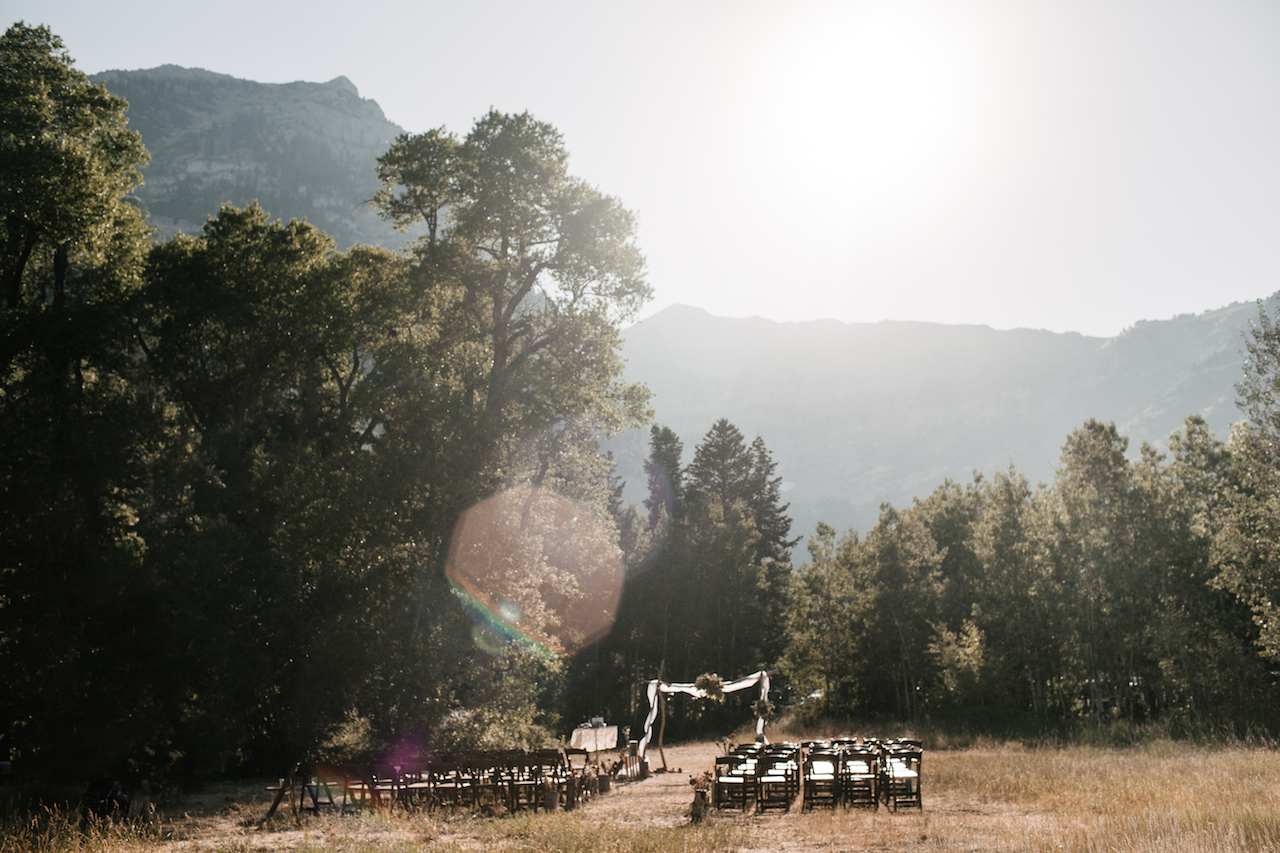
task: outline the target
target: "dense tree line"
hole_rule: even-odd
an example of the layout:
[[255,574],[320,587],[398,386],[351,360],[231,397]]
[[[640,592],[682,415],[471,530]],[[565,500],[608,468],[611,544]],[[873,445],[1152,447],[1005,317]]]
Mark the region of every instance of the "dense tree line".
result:
[[[1270,427],[1255,413],[1226,444],[1212,436],[1198,415],[1169,438],[1167,454],[1145,444],[1135,462],[1126,457],[1127,441],[1113,425],[1090,420],[1067,438],[1053,483],[1033,486],[1013,467],[963,486],[949,481],[904,510],[885,505],[876,525],[864,536],[821,526],[809,544],[810,562],[795,571],[788,649],[781,666],[808,696],[808,712],[831,715],[890,714],[905,718],[970,711],[990,720],[1030,717],[1045,720],[1161,720],[1200,731],[1224,727],[1240,730],[1273,722],[1275,647],[1270,643],[1274,534],[1268,524],[1275,516],[1274,461],[1264,458]],[[1274,383],[1274,368],[1266,365],[1241,386],[1245,398]],[[1264,316],[1253,349],[1275,347],[1275,333]]]
[[[629,211],[567,172],[567,152],[555,129],[528,116],[489,112],[461,139],[442,130],[398,139],[379,165],[379,210],[396,224],[427,223],[427,235],[400,254],[361,246],[339,254],[329,238],[304,222],[275,223],[258,207],[215,211],[202,232],[153,246],[141,212],[128,201],[148,155],[125,121],[126,104],[86,79],[48,28],[16,24],[0,40],[0,276],[3,282],[0,326],[0,712],[7,748],[26,773],[58,775],[129,764],[204,772],[238,761],[282,762],[313,754],[326,740],[372,748],[410,737],[424,744],[484,745],[541,738],[560,700],[561,657],[507,635],[482,643],[461,588],[475,578],[450,570],[453,530],[466,508],[524,483],[523,500],[492,517],[521,526],[505,559],[518,565],[519,589],[489,591],[512,634],[538,635],[561,652],[583,638],[551,615],[547,600],[569,609],[586,594],[561,570],[572,547],[582,578],[619,554],[610,509],[612,468],[596,447],[597,436],[648,420],[647,389],[622,382],[618,328],[650,295]],[[551,493],[568,497],[595,526],[555,513]]]

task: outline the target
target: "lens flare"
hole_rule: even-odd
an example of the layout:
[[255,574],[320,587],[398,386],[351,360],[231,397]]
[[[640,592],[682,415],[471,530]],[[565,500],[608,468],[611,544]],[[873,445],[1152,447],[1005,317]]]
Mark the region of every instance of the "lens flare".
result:
[[546,490],[526,485],[505,491],[472,507],[460,517],[453,534],[446,571],[454,591],[474,620],[473,638],[478,648],[495,655],[514,643],[550,655],[568,654],[599,639],[611,630],[622,585],[622,561],[611,526],[601,523],[587,507]]

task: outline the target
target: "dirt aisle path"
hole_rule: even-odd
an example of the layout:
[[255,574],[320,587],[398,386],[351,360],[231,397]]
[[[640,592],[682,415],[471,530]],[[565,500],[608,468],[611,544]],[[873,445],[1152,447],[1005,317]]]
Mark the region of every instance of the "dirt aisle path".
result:
[[[645,781],[618,785],[607,795],[596,798],[584,807],[583,814],[592,818],[635,827],[650,826],[673,826],[688,822],[689,807],[693,797],[688,777],[714,768],[717,747],[711,743],[699,743],[686,746],[665,748],[666,763],[669,773],[655,772]],[[649,756],[651,767],[662,768],[662,760],[657,749],[651,749]]]

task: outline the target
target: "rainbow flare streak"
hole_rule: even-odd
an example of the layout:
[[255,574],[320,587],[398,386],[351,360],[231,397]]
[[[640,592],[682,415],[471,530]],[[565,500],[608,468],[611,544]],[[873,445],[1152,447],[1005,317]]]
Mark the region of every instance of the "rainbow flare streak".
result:
[[527,650],[548,657],[561,656],[565,651],[554,639],[522,624],[516,616],[518,609],[512,606],[504,606],[482,591],[451,561],[447,566],[446,571],[452,590],[476,624],[475,640],[485,651],[496,652],[505,646],[518,645]]

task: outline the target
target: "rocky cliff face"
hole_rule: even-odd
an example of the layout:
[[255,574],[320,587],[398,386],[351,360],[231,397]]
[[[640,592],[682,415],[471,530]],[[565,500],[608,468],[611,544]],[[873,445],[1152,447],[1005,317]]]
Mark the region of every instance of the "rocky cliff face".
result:
[[139,131],[152,157],[138,195],[162,235],[198,232],[206,219],[227,201],[242,207],[256,200],[275,218],[305,218],[332,236],[343,250],[357,242],[399,247],[408,239],[381,221],[366,203],[377,189],[376,160],[403,129],[387,120],[377,102],[361,98],[355,85],[343,76],[325,83],[263,84],[203,70],[168,65],[148,70],[103,72],[91,78],[129,101],[129,127]]

